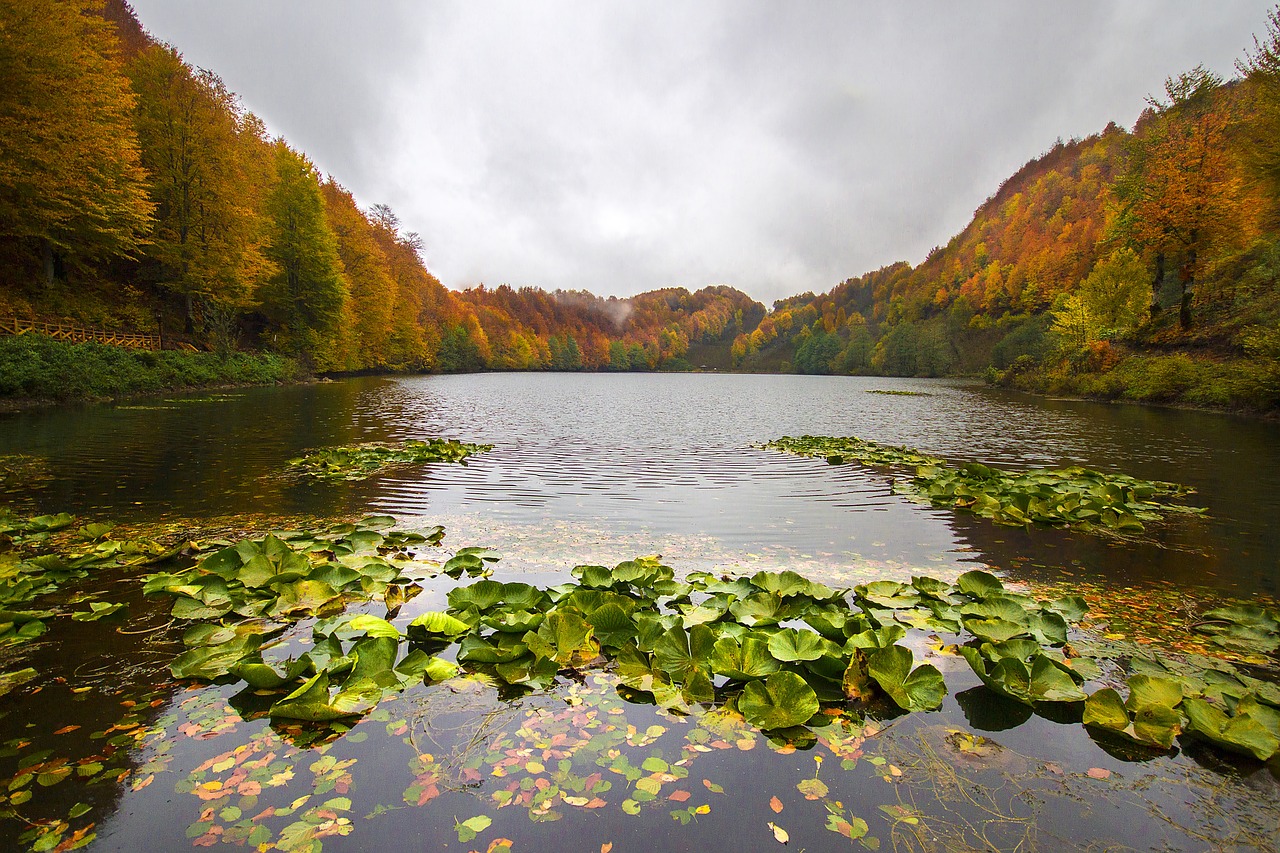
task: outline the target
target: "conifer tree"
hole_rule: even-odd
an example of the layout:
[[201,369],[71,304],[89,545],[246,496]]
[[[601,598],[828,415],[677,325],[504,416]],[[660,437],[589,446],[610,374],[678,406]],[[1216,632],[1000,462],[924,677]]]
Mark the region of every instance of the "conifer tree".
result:
[[323,370],[340,366],[340,354],[337,349],[348,291],[335,236],[326,219],[319,181],[314,167],[307,158],[279,142],[276,151],[276,184],[266,199],[267,235],[265,255],[278,268],[259,291],[263,313],[276,324],[279,348],[310,360],[313,366]]

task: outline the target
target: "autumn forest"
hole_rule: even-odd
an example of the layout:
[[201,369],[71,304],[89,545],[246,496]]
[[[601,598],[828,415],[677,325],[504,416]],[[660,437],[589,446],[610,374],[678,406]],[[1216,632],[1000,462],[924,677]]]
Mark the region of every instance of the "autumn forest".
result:
[[191,67],[177,47],[153,41],[123,0],[32,0],[0,7],[0,74],[0,315],[159,335],[172,347],[218,354],[263,353],[291,361],[310,374],[508,370],[717,370],[917,376],[970,375],[1026,389],[1255,410],[1272,410],[1280,399],[1280,12],[1242,56],[1239,79],[1224,80],[1199,67],[1169,80],[1131,130],[1111,124],[1095,136],[1061,142],[1014,173],[980,206],[965,229],[915,267],[902,262],[766,307],[729,285],[658,289],[627,298],[502,285],[450,291],[427,269],[423,241],[384,204],[362,209],[336,176],[320,174],[304,152],[269,134],[213,71]]

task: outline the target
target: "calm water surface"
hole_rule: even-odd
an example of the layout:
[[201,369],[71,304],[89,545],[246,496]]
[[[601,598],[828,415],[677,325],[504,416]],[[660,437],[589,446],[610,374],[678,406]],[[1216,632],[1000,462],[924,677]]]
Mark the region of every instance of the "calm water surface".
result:
[[[447,524],[453,543],[484,540],[544,569],[657,552],[695,564],[815,567],[954,564],[973,560],[1031,574],[1065,568],[1087,576],[1127,582],[1167,580],[1249,595],[1280,593],[1280,425],[1201,413],[1037,399],[958,382],[872,378],[711,375],[494,374],[361,380],[12,415],[0,420],[0,454],[22,453],[46,460],[46,478],[8,485],[20,507],[124,520],[220,516],[253,511],[271,514],[339,514],[375,511]],[[753,448],[773,437],[806,434],[848,435],[1011,468],[1076,464],[1187,484],[1198,492],[1189,502],[1209,508],[1208,518],[1176,519],[1144,544],[1122,545],[1090,535],[998,528],[977,519],[918,505],[892,493],[884,472],[797,458]],[[407,467],[366,482],[340,485],[299,483],[281,475],[288,459],[327,445],[438,436],[495,444],[495,450],[463,465]],[[873,390],[910,390],[920,396],[876,394]]]
[[[336,516],[375,512],[447,526],[447,546],[490,545],[504,553],[501,577],[558,583],[576,563],[608,563],[657,552],[677,570],[790,568],[840,583],[987,567],[1026,581],[1078,580],[1135,594],[1176,584],[1207,598],[1276,596],[1280,585],[1280,425],[1213,415],[1029,398],[965,382],[796,376],[494,374],[361,380],[146,400],[0,417],[0,455],[22,454],[36,460],[2,484],[10,504],[23,513],[71,511],[85,520],[208,522],[244,514]],[[121,634],[105,623],[58,622],[46,639],[11,653],[5,667],[35,666],[40,690],[0,699],[0,780],[33,748],[82,761],[121,737],[129,772],[114,784],[52,783],[24,812],[49,820],[85,802],[103,850],[174,849],[239,840],[234,826],[266,826],[270,842],[293,850],[304,810],[341,794],[354,831],[324,836],[323,850],[486,850],[499,836],[517,840],[512,850],[776,850],[769,820],[787,829],[793,849],[845,849],[850,842],[823,827],[839,798],[846,817],[865,819],[884,849],[1254,849],[1280,834],[1278,771],[1194,745],[1173,755],[1134,755],[1092,739],[1075,719],[1011,704],[989,694],[959,659],[939,657],[950,692],[940,711],[882,720],[848,769],[822,747],[794,750],[743,733],[694,736],[703,726],[566,681],[558,690],[512,702],[491,690],[464,696],[439,687],[407,692],[324,750],[300,749],[252,711],[264,702],[238,684],[187,689],[166,676],[177,638],[164,606],[133,592],[129,617],[149,633]],[[773,437],[806,434],[849,435],[1012,468],[1074,464],[1189,484],[1208,516],[1176,517],[1135,542],[1062,531],[1008,529],[894,496],[887,473],[755,449]],[[287,460],[323,446],[434,436],[496,445],[467,465],[409,466],[360,483],[307,484],[285,475]],[[507,782],[465,751],[475,746],[560,768],[559,785],[600,770],[614,785],[607,809],[563,808],[554,822],[526,808],[496,809],[491,796]],[[688,798],[650,804],[634,817],[617,806],[627,784],[588,738],[630,731],[616,749],[634,760],[685,761],[689,779],[662,788]],[[217,787],[257,760],[288,762],[289,778],[258,770],[262,791],[221,796]],[[440,798],[416,808],[424,754],[450,770]],[[980,758],[955,752],[956,731],[981,733],[999,746]],[[489,814],[494,825],[472,842],[460,841],[453,821]],[[444,605],[444,583],[412,601],[399,621]],[[821,801],[805,798],[796,786],[818,772],[831,793]],[[585,744],[566,759],[544,752],[556,737]],[[24,824],[0,820],[0,847],[14,847]],[[677,810],[702,804],[710,811],[679,818]]]

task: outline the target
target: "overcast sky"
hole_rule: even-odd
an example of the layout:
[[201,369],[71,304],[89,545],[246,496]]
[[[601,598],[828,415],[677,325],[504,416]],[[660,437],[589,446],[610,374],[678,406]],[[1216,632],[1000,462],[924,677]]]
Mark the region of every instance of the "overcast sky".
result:
[[916,263],[964,227],[977,206],[1020,166],[1062,139],[1099,132],[1110,120],[1129,127],[1166,78],[1202,64],[1229,78],[1274,0],[999,2],[502,2],[291,0],[131,0],[145,28],[182,51],[190,63],[218,72],[249,108],[353,192],[362,206],[386,202],[425,240],[429,268],[449,287],[507,283],[625,295],[664,286],[734,285],[765,302],[806,290],[817,291],[899,259]]

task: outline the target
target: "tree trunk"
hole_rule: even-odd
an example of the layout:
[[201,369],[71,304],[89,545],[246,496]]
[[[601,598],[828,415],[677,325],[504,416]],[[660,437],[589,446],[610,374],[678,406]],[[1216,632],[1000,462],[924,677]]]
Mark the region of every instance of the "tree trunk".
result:
[[1149,313],[1152,319],[1158,316],[1161,310],[1160,299],[1160,293],[1163,285],[1163,281],[1165,273],[1165,256],[1163,252],[1158,252],[1155,257],[1155,273],[1152,282],[1152,288],[1151,301],[1149,307]]
[[52,244],[49,240],[45,239],[41,241],[41,250],[42,262],[45,284],[49,285],[53,283],[55,274],[55,268],[54,253]]
[[1191,232],[1191,246],[1188,253],[1188,260],[1182,278],[1179,317],[1180,328],[1185,332],[1192,327],[1192,318],[1191,305],[1194,292],[1197,258],[1196,242],[1198,235],[1194,228]]

